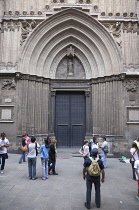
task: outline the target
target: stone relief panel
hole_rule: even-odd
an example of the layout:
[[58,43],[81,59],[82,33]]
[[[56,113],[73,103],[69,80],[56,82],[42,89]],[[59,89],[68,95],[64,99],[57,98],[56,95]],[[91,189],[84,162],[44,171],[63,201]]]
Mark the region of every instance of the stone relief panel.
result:
[[21,38],[20,45],[22,45],[25,41],[28,36],[33,30],[37,25],[38,24],[35,20],[29,21],[24,20],[24,21],[21,22]]
[[16,84],[14,79],[3,79],[2,84],[2,88],[0,89],[4,90],[6,89],[9,90],[14,89],[15,91],[16,87]]
[[138,87],[139,87],[139,83],[138,80],[134,79],[126,79],[125,82],[125,86],[128,92],[129,91],[133,92],[137,91]]
[[56,79],[73,79],[71,78],[78,79],[84,79],[86,78],[84,68],[81,62],[76,56],[72,57],[69,57],[65,56],[61,61],[58,66],[56,73]]

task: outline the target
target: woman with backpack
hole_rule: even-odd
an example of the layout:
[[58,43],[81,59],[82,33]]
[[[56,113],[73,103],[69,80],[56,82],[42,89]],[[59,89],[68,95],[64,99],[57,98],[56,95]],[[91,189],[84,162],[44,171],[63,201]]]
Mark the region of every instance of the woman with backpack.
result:
[[42,146],[40,148],[40,154],[42,166],[42,180],[44,180],[48,179],[48,167],[49,153],[49,146],[50,148],[48,139],[44,139],[44,144],[42,144]]
[[134,166],[135,161],[138,160],[139,154],[139,150],[136,143],[134,142],[133,141],[132,146],[130,150],[131,157],[130,160],[131,166],[132,166],[133,180],[136,180],[136,178]]

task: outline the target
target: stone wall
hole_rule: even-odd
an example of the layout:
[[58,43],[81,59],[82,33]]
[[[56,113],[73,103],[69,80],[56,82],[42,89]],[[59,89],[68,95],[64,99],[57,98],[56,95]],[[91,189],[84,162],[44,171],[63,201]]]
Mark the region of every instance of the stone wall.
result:
[[[6,133],[12,145],[10,151],[18,151],[21,136],[25,131],[30,135],[35,134],[39,142],[42,142],[42,138],[54,131],[54,117],[51,112],[55,105],[50,101],[51,89],[51,80],[59,79],[63,79],[64,83],[68,83],[67,78],[60,75],[56,71],[57,68],[61,74],[62,70],[59,66],[60,61],[67,55],[67,49],[71,48],[75,55],[79,59],[81,63],[78,67],[78,72],[81,65],[83,70],[84,69],[82,78],[87,79],[88,84],[91,88],[90,95],[87,104],[87,108],[92,108],[92,121],[88,130],[92,130],[92,134],[97,136],[106,135],[110,145],[110,149],[116,156],[120,155],[128,154],[129,148],[132,142],[139,134],[139,25],[138,21],[139,13],[139,0],[38,0],[14,0],[0,0],[0,131]],[[73,80],[81,78],[78,74]],[[68,9],[73,7],[77,10]],[[69,86],[73,86],[71,82]]]
[[131,17],[135,17],[137,13],[137,8],[138,1],[136,0],[86,0],[38,0],[40,1],[34,0],[21,0],[19,1],[17,0],[13,2],[13,0],[6,0],[5,3],[5,14],[14,15],[41,15],[39,16],[44,15],[46,12],[59,11],[60,6],[65,7],[73,5],[74,5],[82,7],[82,4],[85,5],[86,11],[88,8],[91,9],[91,12],[98,12],[103,16],[115,16],[120,17],[118,16]]

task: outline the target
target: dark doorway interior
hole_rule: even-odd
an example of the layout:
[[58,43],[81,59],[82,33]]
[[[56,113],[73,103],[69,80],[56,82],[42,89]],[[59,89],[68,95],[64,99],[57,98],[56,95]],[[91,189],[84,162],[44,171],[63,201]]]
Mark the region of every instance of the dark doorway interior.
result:
[[85,96],[84,92],[76,92],[60,91],[56,93],[56,110],[55,127],[56,139],[58,140],[57,145],[59,146],[68,147],[81,146],[82,143],[85,137],[85,109]]

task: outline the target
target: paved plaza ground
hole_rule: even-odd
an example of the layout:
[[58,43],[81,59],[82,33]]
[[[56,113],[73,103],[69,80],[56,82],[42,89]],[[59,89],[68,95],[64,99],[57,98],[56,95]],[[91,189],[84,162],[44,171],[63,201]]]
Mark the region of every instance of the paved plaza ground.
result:
[[[86,184],[82,177],[83,157],[75,157],[74,153],[76,153],[75,149],[63,149],[59,148],[58,151],[58,156],[56,168],[59,175],[50,175],[48,180],[41,180],[41,164],[39,156],[37,158],[37,180],[28,180],[28,173],[27,162],[20,164],[18,162],[20,155],[18,154],[9,154],[9,158],[10,159],[6,160],[5,173],[0,175],[0,210],[83,210],[87,209],[84,207],[86,188]],[[131,180],[132,176],[131,167],[129,163],[122,163],[116,158],[108,158],[108,168],[105,170],[106,174],[105,184],[104,182],[101,186],[101,194],[102,200],[101,209],[104,210],[139,210],[139,201],[135,197],[137,193],[137,184],[135,181]],[[91,209],[96,209],[94,201],[94,187],[92,191],[92,196]]]

